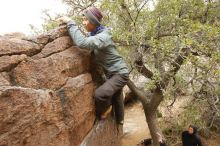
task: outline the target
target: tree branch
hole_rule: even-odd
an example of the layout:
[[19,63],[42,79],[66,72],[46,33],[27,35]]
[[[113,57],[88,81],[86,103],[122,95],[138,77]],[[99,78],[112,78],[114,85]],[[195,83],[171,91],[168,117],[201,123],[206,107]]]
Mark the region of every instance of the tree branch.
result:
[[141,11],[147,3],[148,1],[149,0],[145,0],[145,1],[141,7],[141,8],[138,9],[137,7],[137,14],[135,18],[134,25],[135,27],[136,25],[136,23],[138,18]]
[[128,80],[127,85],[130,89],[137,97],[143,104],[146,103],[147,103],[147,99],[145,94],[144,91],[141,90],[137,88],[133,82],[129,79],[129,82]]
[[140,53],[137,53],[135,59],[135,66],[139,73],[140,73],[147,78],[148,78],[152,79],[153,77],[153,71],[152,73],[149,69],[148,70],[144,64],[142,56]]
[[164,88],[168,85],[170,78],[175,76],[175,75],[178,71],[186,58],[189,54],[190,52],[190,48],[183,48],[181,53],[178,53],[180,54],[176,57],[175,61],[171,64],[173,68],[174,69],[172,69],[166,73],[163,79],[162,78],[162,82],[160,82],[161,87]]
[[120,5],[122,9],[124,9],[128,15],[131,21],[132,23],[133,21],[133,19],[130,12],[129,11],[129,10],[124,1],[120,4]]

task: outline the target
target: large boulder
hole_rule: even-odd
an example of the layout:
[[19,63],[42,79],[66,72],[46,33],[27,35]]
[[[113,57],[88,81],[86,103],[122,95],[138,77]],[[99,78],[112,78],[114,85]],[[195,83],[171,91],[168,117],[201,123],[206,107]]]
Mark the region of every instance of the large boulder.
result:
[[29,56],[35,55],[36,54],[40,52],[41,51],[40,46],[34,43],[24,40],[18,39],[19,38],[15,38],[7,39],[9,38],[0,37],[0,56],[7,55],[16,55],[25,54]]
[[34,38],[4,36],[0,37],[0,146],[75,146],[79,145],[98,146],[120,146],[119,134],[115,122],[111,116],[107,121],[95,122],[95,109],[93,95],[96,83],[91,74],[91,64],[89,51],[80,49],[74,46],[69,36],[65,27],[61,26],[47,33]]

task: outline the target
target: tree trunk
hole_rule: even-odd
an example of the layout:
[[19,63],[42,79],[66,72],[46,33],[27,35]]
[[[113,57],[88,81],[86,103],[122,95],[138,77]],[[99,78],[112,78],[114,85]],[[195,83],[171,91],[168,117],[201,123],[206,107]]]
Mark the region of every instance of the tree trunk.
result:
[[[162,137],[162,133],[159,127],[157,119],[157,109],[164,97],[162,90],[166,90],[171,78],[175,77],[176,74],[180,68],[186,58],[190,53],[190,48],[186,47],[188,48],[182,48],[181,50],[176,57],[176,58],[172,64],[172,68],[170,68],[170,70],[165,72],[162,66],[164,66],[158,62],[157,66],[160,71],[164,73],[163,77],[162,75],[162,80],[155,82],[156,88],[152,94],[151,91],[148,95],[144,90],[138,89],[132,81],[129,81],[127,84],[128,86],[135,95],[136,93],[137,98],[141,101],[144,108],[146,120],[153,140],[153,145],[155,146],[159,146],[159,133]],[[142,54],[138,53],[135,61],[136,67],[139,73],[140,73],[147,78],[152,79],[153,79],[154,73],[146,67],[143,58]],[[158,56],[155,57],[158,58]],[[158,61],[157,58],[156,61]]]
[[162,133],[159,127],[159,125],[157,119],[157,109],[159,105],[163,98],[163,95],[161,91],[159,90],[155,90],[155,92],[152,96],[150,103],[146,104],[144,104],[142,103],[144,108],[146,120],[148,125],[149,130],[153,140],[153,145],[155,146],[159,146],[159,136],[158,134],[162,135]]
[[[160,129],[158,125],[157,117],[156,112],[150,112],[152,113],[147,112],[147,113],[145,112],[145,114],[147,122],[150,132],[153,142],[153,146],[159,146],[159,138],[157,134],[157,133],[161,133],[160,130]],[[144,109],[145,111],[148,110],[149,109]]]
[[161,136],[162,134],[162,133],[159,127],[159,125],[157,119],[157,109],[160,103],[163,99],[163,95],[161,90],[158,88],[156,88],[153,94],[149,97],[145,93],[143,90],[139,90],[133,83],[134,82],[129,81],[128,84],[127,84],[134,94],[136,94],[137,97],[141,102],[143,106],[145,114],[147,124],[150,131],[151,136],[153,141],[153,146],[159,146],[159,137],[157,133],[159,133]]

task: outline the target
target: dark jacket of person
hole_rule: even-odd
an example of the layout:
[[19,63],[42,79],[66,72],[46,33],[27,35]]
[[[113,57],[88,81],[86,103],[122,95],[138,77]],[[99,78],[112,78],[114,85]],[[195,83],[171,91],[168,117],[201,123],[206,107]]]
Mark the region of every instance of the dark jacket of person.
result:
[[190,126],[194,129],[193,132],[194,130],[193,134],[189,134],[188,131],[184,131],[182,134],[182,140],[183,146],[203,146],[200,138],[198,137],[197,132],[197,128],[193,126]]
[[165,142],[161,142],[163,143],[160,143],[160,146],[167,146]]
[[[150,138],[148,139],[144,139],[141,143],[142,145],[140,146],[150,146],[152,143],[152,139]],[[164,142],[160,142],[160,146],[167,146],[165,142],[163,141]]]

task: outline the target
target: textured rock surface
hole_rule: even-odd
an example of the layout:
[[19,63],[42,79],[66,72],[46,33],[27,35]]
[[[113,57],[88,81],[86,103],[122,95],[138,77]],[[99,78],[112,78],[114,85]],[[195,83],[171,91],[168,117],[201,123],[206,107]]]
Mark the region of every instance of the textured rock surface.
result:
[[93,128],[90,132],[85,138],[81,144],[80,146],[119,146],[121,145],[121,141],[120,138],[122,135],[122,127],[115,124],[115,121],[111,118],[113,117],[109,117],[107,120],[101,121],[95,124]]
[[59,96],[61,97],[62,107],[63,105],[63,111],[65,119],[65,123],[70,129],[70,135],[69,137],[72,145],[76,145],[85,137],[85,133],[88,133],[92,126],[93,126],[95,118],[94,115],[94,108],[93,100],[91,96],[93,92],[93,85],[91,75],[87,73],[88,74],[83,74],[78,76],[74,78],[70,78],[68,79],[66,84],[61,89],[57,91]]
[[25,87],[38,88],[58,89],[64,85],[69,77],[74,77],[83,73],[84,72],[88,71],[89,63],[89,57],[88,53],[73,47],[69,48],[69,49],[59,53],[54,54],[48,57],[37,60],[31,59],[27,61],[20,63],[12,72],[12,73],[15,78],[15,82],[20,85]]
[[6,86],[10,85],[10,77],[8,73],[6,72],[1,72],[0,75],[0,86]]
[[119,146],[120,142],[115,123],[111,118],[103,122],[94,125],[95,121],[95,110],[93,97],[94,87],[94,81],[91,76],[90,71],[90,56],[89,52],[73,46],[72,42],[68,36],[66,28],[62,26],[54,30],[35,38],[15,37],[13,35],[0,37],[0,146],[75,146],[79,145],[98,146]]
[[0,56],[7,55],[16,55],[25,54],[29,56],[33,55],[39,52],[40,50],[40,48],[37,44],[29,42],[29,41],[19,39],[15,38],[7,39],[3,37],[3,39],[1,36],[0,41]]
[[59,146],[64,145],[69,145],[68,134],[68,129],[63,121],[62,110],[59,97],[52,92],[48,90],[37,90],[29,88],[13,87],[3,87],[3,85],[0,89],[0,122],[1,120],[0,129],[0,135],[1,133],[0,141],[0,145],[26,145],[30,146],[41,145]]
[[72,41],[71,40],[68,36],[66,36],[58,38],[52,42],[47,44],[42,50],[40,53],[33,57],[34,58],[36,59],[48,57],[50,55],[55,53],[60,52],[68,48],[72,45]]
[[0,57],[0,72],[3,71],[10,71],[11,69],[12,68],[18,64],[22,61],[27,58],[27,56],[23,54],[21,55],[16,55],[8,56],[4,56]]

